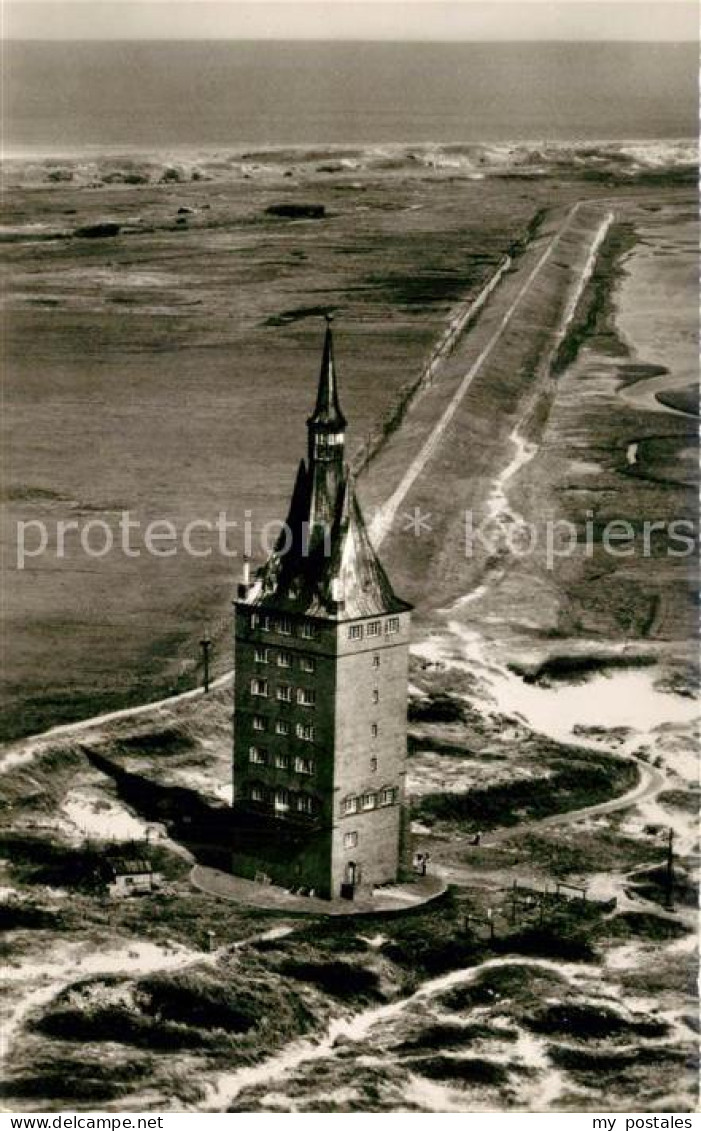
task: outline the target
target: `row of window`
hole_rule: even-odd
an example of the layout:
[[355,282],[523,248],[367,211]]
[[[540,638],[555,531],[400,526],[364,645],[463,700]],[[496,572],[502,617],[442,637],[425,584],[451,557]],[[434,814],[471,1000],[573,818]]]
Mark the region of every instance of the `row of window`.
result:
[[[276,663],[278,667],[288,669],[292,668],[294,663],[294,657],[292,653],[282,650],[277,650],[262,646],[257,646],[254,650],[254,659],[257,664],[263,664]],[[302,655],[299,659],[299,670],[309,673],[314,673],[316,669],[316,662],[314,657]]]
[[[274,733],[283,736],[289,736],[291,732],[290,722],[286,719],[275,719]],[[268,721],[264,716],[254,715],[252,721],[253,730],[259,732],[267,732],[268,728]]]
[[313,815],[316,809],[316,799],[304,793],[293,793],[286,789],[282,788],[271,790],[260,784],[251,784],[247,790],[248,799],[257,804],[270,806],[276,813],[283,814],[290,811]]
[[360,795],[350,796],[343,800],[341,808],[344,816],[355,814],[362,811],[369,811],[379,807],[391,806],[397,802],[397,787],[387,787],[375,792],[370,792]]
[[[280,615],[272,616],[268,613],[251,612],[250,625],[252,629],[264,632],[276,632],[281,635],[291,636],[297,634],[303,639],[314,639],[316,635],[316,625],[309,621],[302,621],[295,625],[291,617]],[[348,629],[348,638],[352,640],[360,640],[364,638],[379,638],[383,632],[387,635],[395,634],[399,632],[400,625],[398,617],[388,617],[385,621],[379,620],[350,625]]]
[[292,765],[296,773],[310,775],[314,774],[314,761],[310,758],[298,755],[293,760],[289,754],[282,752],[276,752],[271,756],[268,751],[256,746],[249,746],[249,763],[264,766],[273,766],[278,769],[289,770]]
[[[313,689],[303,688],[296,688],[296,697],[293,688],[286,684],[281,684],[276,687],[276,698],[279,702],[292,703],[295,698],[297,704],[306,707],[314,707],[316,703],[316,693]],[[270,690],[268,680],[258,677],[253,677],[250,682],[250,694],[257,697],[268,698]]]
[[[382,635],[382,621],[378,620],[361,624],[350,625],[348,629],[348,638],[351,640],[362,640],[364,636],[371,638],[375,638]],[[384,630],[386,635],[395,634],[399,631],[399,617],[389,617],[384,623]]]
[[[295,736],[304,741],[315,742],[315,726],[311,724],[298,722],[295,726]],[[297,702],[304,706],[313,706],[315,702],[314,692],[299,688]],[[274,729],[275,733],[282,736],[289,736],[291,732],[291,723],[285,719],[276,719]],[[268,731],[268,722],[264,716],[257,714],[252,717],[253,730],[262,733]],[[292,702],[291,689],[284,689],[278,688],[278,699],[283,702]],[[379,734],[379,726],[376,722],[369,725],[371,738],[377,738]],[[258,681],[252,681],[251,694],[260,696],[267,697],[267,692],[256,691],[252,685]],[[373,692],[373,703],[379,702],[379,692]],[[279,694],[281,690],[290,692],[289,696]]]
[[[282,615],[272,616],[266,613],[252,612],[250,619],[251,628],[266,632],[268,631],[290,636],[294,634],[294,626],[292,618]],[[305,639],[314,639],[316,635],[316,627],[312,622],[303,621],[297,625],[298,635]]]

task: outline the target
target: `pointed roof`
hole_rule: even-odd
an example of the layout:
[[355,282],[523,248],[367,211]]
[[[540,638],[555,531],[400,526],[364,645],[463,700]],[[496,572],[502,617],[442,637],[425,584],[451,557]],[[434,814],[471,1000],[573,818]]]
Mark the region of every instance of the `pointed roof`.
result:
[[[371,542],[355,492],[354,482],[349,469],[338,460],[317,462],[312,452],[309,462],[300,461],[287,517],[275,546],[266,563],[257,571],[255,584],[247,591],[246,604],[294,614],[344,621],[408,610],[411,606],[396,596]],[[347,425],[338,401],[330,317],[328,316],[317,402],[314,413],[307,422],[310,427],[341,429]]]
[[328,571],[330,590],[334,581],[338,583],[339,594],[342,599],[342,620],[374,616],[409,609],[409,605],[396,596],[385,571],[372,545],[356,493],[353,478],[348,474],[344,486],[337,535],[333,542]]
[[320,425],[339,430],[345,428],[347,423],[339,404],[337,381],[333,352],[333,339],[331,326],[332,314],[326,314],[327,323],[324,342],[321,368],[315,408],[313,414],[308,418],[307,425]]
[[258,575],[258,582],[250,596],[249,604],[299,614],[344,621],[407,610],[411,606],[396,596],[371,543],[350,474],[346,473],[338,494],[333,522],[327,539],[317,538],[306,544],[311,496],[309,476],[303,464],[299,470],[287,521],[277,545]]

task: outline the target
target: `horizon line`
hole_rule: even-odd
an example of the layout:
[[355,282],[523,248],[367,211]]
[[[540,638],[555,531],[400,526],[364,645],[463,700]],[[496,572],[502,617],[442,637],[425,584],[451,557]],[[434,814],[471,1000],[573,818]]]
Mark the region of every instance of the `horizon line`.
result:
[[350,36],[325,37],[293,36],[284,37],[264,36],[96,36],[4,36],[4,43],[121,43],[130,42],[159,43],[192,42],[211,43],[303,43],[326,44],[347,43],[412,45],[435,44],[455,46],[473,43],[499,46],[520,45],[566,44],[583,46],[609,44],[657,46],[674,46],[699,44],[701,38],[701,34],[682,39],[594,38],[553,37],[535,38],[490,38],[472,37],[463,39],[434,37],[424,39],[410,38]]

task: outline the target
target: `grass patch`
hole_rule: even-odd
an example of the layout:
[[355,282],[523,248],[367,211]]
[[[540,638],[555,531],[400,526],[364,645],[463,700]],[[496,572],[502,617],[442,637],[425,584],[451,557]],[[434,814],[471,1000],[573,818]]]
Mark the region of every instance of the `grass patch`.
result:
[[502,844],[518,850],[519,857],[552,876],[563,879],[575,875],[626,869],[659,859],[659,846],[627,837],[610,830],[585,831],[575,827],[567,829],[566,833],[557,829],[545,830],[541,833],[529,833],[510,839]]
[[280,968],[280,973],[285,977],[312,984],[333,997],[345,1000],[358,1000],[363,1001],[378,1000],[383,998],[379,988],[379,977],[374,971],[344,961],[321,962],[287,959]]
[[607,937],[623,939],[637,939],[653,941],[669,941],[683,937],[688,933],[688,929],[680,922],[643,911],[639,912],[629,911],[617,915],[605,923]]
[[565,1003],[546,1006],[529,1018],[524,1018],[524,1024],[531,1030],[540,1034],[558,1034],[581,1040],[593,1040],[617,1037],[633,1037],[658,1038],[666,1035],[670,1029],[666,1022],[653,1020],[641,1021],[629,1021],[612,1008],[586,1003]]
[[453,1047],[459,1048],[481,1039],[498,1039],[510,1041],[518,1041],[518,1033],[512,1029],[495,1029],[483,1024],[460,1025],[455,1023],[446,1022],[429,1025],[414,1036],[403,1041],[395,1048],[395,1052],[428,1051]]
[[701,811],[701,795],[697,792],[678,790],[667,790],[658,794],[657,800],[663,804],[673,807],[682,811],[697,816]]
[[20,903],[14,902],[0,902],[0,930],[8,931],[15,930],[56,930],[60,924],[60,916],[54,912],[32,903]]
[[52,1053],[51,1059],[40,1060],[32,1066],[31,1074],[22,1074],[5,1080],[0,1089],[0,1093],[6,1098],[28,1100],[36,1098],[44,1100],[68,1100],[80,1102],[103,1102],[119,1098],[128,1094],[152,1073],[152,1061],[134,1058],[122,1059],[90,1056],[82,1049],[80,1055],[67,1056],[62,1053]]
[[683,1051],[667,1047],[642,1047],[631,1051],[619,1052],[611,1050],[596,1051],[559,1045],[551,1045],[548,1049],[548,1055],[553,1063],[572,1072],[578,1077],[586,1077],[585,1082],[591,1083],[590,1074],[615,1076],[632,1067],[650,1066],[675,1063],[682,1064],[688,1059]]
[[408,719],[410,723],[452,723],[464,721],[466,716],[465,705],[453,696],[446,693],[440,692],[423,699],[410,699],[408,710]]
[[429,825],[437,821],[458,825],[472,831],[503,827],[606,801],[633,787],[638,779],[638,770],[633,763],[577,750],[569,760],[555,759],[550,763],[553,771],[548,777],[515,781],[457,793],[435,793],[424,796],[417,804],[415,816]]
[[33,758],[30,763],[12,768],[3,775],[3,799],[5,806],[18,806],[36,812],[52,812],[63,798],[78,770],[86,768],[86,760],[80,747],[68,745],[51,748]]
[[623,273],[622,259],[626,252],[636,245],[637,237],[634,226],[629,223],[614,223],[610,228],[599,251],[594,269],[579,302],[578,307],[554,359],[552,369],[554,374],[562,373],[575,361],[583,345],[592,337],[596,337],[598,348],[615,355],[629,352],[617,333],[614,319],[615,313],[614,293],[616,283]]
[[519,964],[514,964],[485,969],[471,984],[454,987],[442,993],[439,999],[443,1008],[460,1012],[479,1007],[493,1005],[500,1001],[523,1001],[529,1004],[536,1004],[541,996],[546,993],[552,993],[554,988],[566,988],[568,983],[565,978],[552,971],[545,973],[532,967]]
[[307,1031],[314,1024],[315,1015],[301,995],[277,977],[248,964],[245,977],[237,965],[227,968],[193,967],[187,970],[133,979],[116,976],[91,978],[75,984],[62,992],[35,1024],[36,1030],[50,1037],[81,1042],[116,1041],[126,1045],[163,1051],[202,1047],[214,1051],[226,1046],[228,1056],[234,1047],[249,1054],[273,1040],[276,1045]]
[[502,1065],[483,1058],[456,1058],[439,1055],[432,1057],[408,1059],[404,1063],[414,1071],[430,1079],[453,1081],[478,1085],[498,1086],[508,1082],[508,1070]]
[[[667,872],[665,866],[659,866],[638,872],[629,879],[629,886],[634,893],[646,899],[664,906],[667,899]],[[675,867],[672,886],[673,904],[691,907],[698,907],[698,885],[691,880],[680,868]]]
[[619,668],[627,669],[652,666],[658,662],[657,657],[653,655],[628,656],[560,654],[548,656],[535,670],[526,670],[515,664],[509,665],[511,670],[523,678],[526,683],[547,686],[560,681],[568,683],[583,683],[591,676]]
[[563,923],[556,925],[547,925],[527,928],[510,935],[504,939],[495,941],[494,948],[505,952],[552,959],[559,959],[569,962],[589,962],[595,959],[596,951],[584,927]]
[[381,953],[402,968],[417,974],[433,976],[466,966],[474,965],[484,957],[486,946],[479,941],[466,936],[460,923],[450,924],[428,921],[427,923],[410,925],[404,931],[395,933],[395,938],[381,945]]

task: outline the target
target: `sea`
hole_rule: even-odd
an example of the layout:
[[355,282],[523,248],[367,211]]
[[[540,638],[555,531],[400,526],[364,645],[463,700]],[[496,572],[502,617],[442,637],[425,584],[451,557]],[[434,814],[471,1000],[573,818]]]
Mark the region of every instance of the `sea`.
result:
[[70,42],[8,41],[4,49],[4,152],[8,157],[65,152],[302,145],[355,145],[433,142],[451,144],[528,140],[568,141],[689,138],[697,136],[697,52],[695,43],[467,43],[148,41]]

